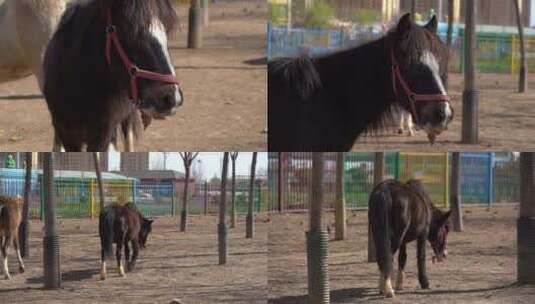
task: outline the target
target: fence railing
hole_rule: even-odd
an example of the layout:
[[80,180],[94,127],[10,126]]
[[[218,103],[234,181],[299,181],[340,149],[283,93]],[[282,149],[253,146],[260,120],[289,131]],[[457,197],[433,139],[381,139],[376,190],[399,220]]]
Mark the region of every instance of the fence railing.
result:
[[[513,154],[502,153],[498,154],[490,153],[461,153],[461,197],[464,204],[488,204],[506,202],[517,202],[519,198],[519,177],[518,162]],[[312,162],[310,153],[269,153],[269,202],[268,207],[269,211],[282,210],[304,210],[308,208],[310,202],[311,168]],[[421,180],[436,206],[445,207],[449,205],[450,160],[451,155],[447,153],[393,153],[386,153],[385,162],[385,177],[405,181],[412,178]],[[347,207],[351,209],[368,207],[368,197],[374,186],[374,153],[345,153],[344,170],[344,193]],[[324,203],[327,208],[334,208],[335,192],[335,154],[325,153],[324,186]]]
[[[134,202],[145,216],[153,217],[160,216],[178,216],[182,210],[183,196],[183,187],[178,187],[170,182],[141,182],[137,180],[126,180],[122,181],[103,181],[105,204]],[[59,176],[54,182],[54,187],[57,213],[59,218],[97,218],[100,211],[98,185],[96,179],[63,179]],[[190,214],[211,214],[219,212],[220,190],[219,183],[207,183],[195,183],[190,189],[188,195],[188,209]],[[41,185],[42,181],[41,175],[33,174],[31,185],[30,207],[29,211],[32,218],[43,218],[44,197]],[[0,176],[0,195],[15,196],[24,194],[24,177],[22,168],[17,176]],[[236,183],[235,198],[237,214],[244,214],[248,211],[249,180],[239,179]],[[260,179],[255,182],[254,199],[254,210],[258,213],[267,211],[268,194],[267,185]],[[229,211],[232,199],[230,180],[228,184],[226,198]]]
[[[268,22],[267,49],[268,59],[306,54],[311,55],[322,55],[343,48],[359,45],[381,37],[384,33],[372,27],[351,30],[343,29],[317,29],[277,27]],[[476,67],[479,72],[486,73],[517,73],[519,68],[520,52],[518,34],[506,34],[478,33],[476,37]],[[464,70],[464,31],[458,29],[454,36],[450,61],[450,72],[460,72]],[[535,37],[527,36],[526,41],[526,48],[529,72],[535,72]],[[441,38],[445,39],[445,30],[440,33]]]

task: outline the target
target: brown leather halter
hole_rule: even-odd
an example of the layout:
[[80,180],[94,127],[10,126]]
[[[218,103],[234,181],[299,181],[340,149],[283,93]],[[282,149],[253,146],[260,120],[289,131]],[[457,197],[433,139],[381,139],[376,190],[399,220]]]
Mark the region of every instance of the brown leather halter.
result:
[[174,74],[162,74],[145,70],[140,68],[133,62],[130,59],[124,50],[118,38],[115,26],[112,21],[111,9],[107,9],[106,16],[107,20],[106,35],[106,59],[109,66],[111,63],[111,48],[113,44],[122,61],[125,68],[128,72],[130,76],[130,97],[135,104],[139,104],[138,85],[137,80],[140,78],[172,84],[179,86],[178,80],[176,78]]
[[393,49],[391,51],[392,73],[392,81],[394,97],[398,97],[397,83],[401,84],[401,86],[406,95],[408,100],[411,113],[416,123],[419,124],[420,120],[416,108],[416,102],[439,101],[451,103],[451,97],[446,94],[419,94],[415,93],[411,90],[409,86],[402,76],[400,71],[400,67],[395,57]]

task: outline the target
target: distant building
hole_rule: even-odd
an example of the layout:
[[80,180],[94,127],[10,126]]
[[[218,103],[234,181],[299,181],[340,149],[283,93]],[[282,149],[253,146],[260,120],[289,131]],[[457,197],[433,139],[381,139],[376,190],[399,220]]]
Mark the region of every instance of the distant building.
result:
[[[127,170],[125,171],[116,171],[116,173],[132,178],[138,179],[142,185],[174,185],[175,193],[179,193],[183,191],[185,182],[185,177],[184,173],[173,170]],[[188,193],[192,194],[195,193],[195,188],[196,184],[194,178],[190,176],[188,188]]]
[[[72,152],[70,153],[54,153],[54,169],[57,170],[85,171],[95,171],[94,161],[92,153],[76,152]],[[102,171],[108,171],[108,153],[100,153],[100,167]],[[39,161],[38,167],[42,169],[42,160],[44,154],[40,153],[38,163]]]

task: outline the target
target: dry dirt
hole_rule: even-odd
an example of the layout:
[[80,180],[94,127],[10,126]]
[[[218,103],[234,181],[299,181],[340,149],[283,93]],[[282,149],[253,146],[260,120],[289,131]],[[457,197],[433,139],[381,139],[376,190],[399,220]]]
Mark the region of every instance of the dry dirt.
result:
[[[177,111],[177,115],[164,121],[155,121],[148,129],[138,146],[138,151],[182,151],[186,150],[209,151],[239,150],[244,151],[264,151],[267,146],[267,135],[262,133],[267,124],[266,107],[267,81],[265,59],[266,37],[266,20],[267,6],[265,1],[259,0],[219,2],[211,7],[212,22],[204,33],[204,47],[199,50],[190,50],[186,48],[187,34],[187,6],[179,6],[177,10],[180,16],[180,27],[170,40],[170,47],[177,74],[185,95],[185,105]],[[0,151],[49,151],[51,147],[53,132],[47,107],[32,76],[18,81],[0,84]]]
[[[516,287],[516,228],[517,207],[472,208],[464,210],[465,231],[461,233],[450,233],[448,247],[449,255],[446,262],[432,265],[428,247],[428,274],[431,286],[431,290],[421,290],[418,285],[415,252],[415,245],[408,246],[408,257],[406,269],[405,290],[399,293],[395,300],[378,297],[378,272],[376,263],[367,263],[367,212],[354,212],[349,214],[348,239],[343,241],[333,241],[333,234],[329,246],[329,266],[331,297],[332,303],[473,303],[534,303],[535,295],[535,286]],[[305,244],[305,233],[308,223],[308,214],[283,214],[272,216],[268,239],[269,253],[268,257],[269,291],[269,303],[307,303],[307,274]],[[326,215],[326,222],[333,223],[333,213]]]
[[[353,150],[363,151],[376,150],[427,151],[431,152],[438,151],[520,151],[535,150],[535,97],[535,93],[533,89],[527,94],[517,94],[517,76],[502,74],[478,74],[476,83],[481,92],[479,104],[479,137],[480,143],[476,145],[469,145],[461,144],[462,96],[464,86],[462,74],[451,74],[451,86],[450,93],[454,99],[455,118],[449,129],[439,136],[434,146],[430,145],[424,132],[419,132],[413,137],[394,135],[375,137],[363,137],[355,143]],[[530,75],[529,80],[531,84],[535,83],[535,75]]]
[[[67,303],[167,303],[176,298],[185,303],[267,303],[267,228],[264,217],[257,217],[255,239],[245,239],[245,218],[239,217],[237,229],[231,229],[229,235],[229,253],[228,264],[223,266],[218,265],[217,242],[217,216],[191,217],[189,232],[180,234],[178,227],[173,219],[167,218],[156,219],[153,231],[149,238],[146,250],[141,250],[136,271],[127,274],[125,278],[120,278],[113,262],[108,263],[108,279],[104,281],[99,280],[100,243],[98,236],[98,220],[61,220],[59,232],[60,237],[61,267],[63,275],[63,285],[61,290],[49,291],[43,289],[42,248],[42,223],[37,221],[31,222],[30,258],[26,263],[26,272],[22,274],[15,274],[12,281],[0,280],[0,303],[48,303],[52,304]],[[17,269],[16,259],[11,257],[9,265],[12,271]]]

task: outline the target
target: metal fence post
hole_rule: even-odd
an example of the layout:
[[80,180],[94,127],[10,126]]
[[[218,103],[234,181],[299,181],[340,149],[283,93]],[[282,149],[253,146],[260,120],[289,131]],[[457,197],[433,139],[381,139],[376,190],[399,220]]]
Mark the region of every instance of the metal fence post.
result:
[[493,202],[494,194],[494,178],[493,174],[494,168],[494,153],[490,152],[489,151],[489,156],[488,175],[488,206],[490,207]]

